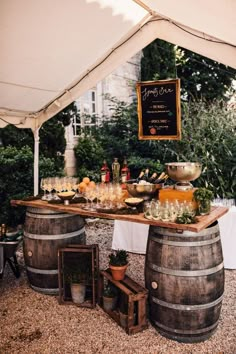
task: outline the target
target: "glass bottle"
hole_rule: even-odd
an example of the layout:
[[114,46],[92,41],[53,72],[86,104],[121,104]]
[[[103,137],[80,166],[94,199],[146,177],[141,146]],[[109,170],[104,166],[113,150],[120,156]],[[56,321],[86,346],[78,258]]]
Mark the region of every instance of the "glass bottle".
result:
[[144,175],[144,171],[142,170],[136,180],[137,183],[142,180],[142,179]]
[[148,182],[153,183],[154,183],[154,182],[157,178],[157,174],[155,171],[148,180]]
[[149,168],[145,169],[144,176],[143,174],[142,180],[147,181],[148,181],[149,177],[149,169],[147,169]]
[[103,162],[103,167],[102,165],[100,172],[101,170],[101,182],[104,183],[109,183],[110,181],[110,170],[108,166],[107,167],[107,163],[105,159]]
[[6,236],[6,224],[2,224],[1,227],[1,239],[3,240]]
[[113,183],[119,183],[120,179],[120,163],[118,162],[118,158],[114,158],[114,160],[112,164],[112,169],[113,179]]
[[130,181],[130,170],[129,170],[126,158],[125,157],[123,164],[123,166],[121,170],[121,182],[124,183],[128,181],[129,179]]

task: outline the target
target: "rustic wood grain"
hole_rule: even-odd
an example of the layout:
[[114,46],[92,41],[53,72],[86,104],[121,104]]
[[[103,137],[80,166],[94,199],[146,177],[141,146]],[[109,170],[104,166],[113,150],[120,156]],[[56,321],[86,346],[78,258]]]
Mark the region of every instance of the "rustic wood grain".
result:
[[227,207],[215,206],[211,208],[211,212],[209,215],[201,216],[197,217],[198,221],[196,224],[178,224],[171,222],[167,222],[151,220],[145,219],[143,213],[136,215],[122,215],[101,213],[82,209],[83,205],[77,204],[63,205],[65,204],[50,204],[44,201],[40,200],[29,201],[17,200],[11,200],[11,206],[23,206],[30,207],[41,208],[66,212],[74,214],[78,214],[82,216],[89,217],[95,217],[107,219],[118,220],[133,222],[144,224],[169,228],[180,230],[187,230],[195,232],[198,232],[204,229],[229,211]]

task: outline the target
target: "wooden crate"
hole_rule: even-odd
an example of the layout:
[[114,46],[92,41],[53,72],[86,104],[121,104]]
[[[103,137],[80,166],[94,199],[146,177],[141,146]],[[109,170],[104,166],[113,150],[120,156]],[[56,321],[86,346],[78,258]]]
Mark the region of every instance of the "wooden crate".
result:
[[[118,281],[113,280],[112,276],[109,269],[100,272],[98,292],[98,303],[103,309],[107,313],[122,327],[123,327],[128,334],[134,334],[143,330],[147,328],[148,325],[147,320],[147,304],[148,290],[137,283],[129,277],[125,276],[124,280]],[[112,311],[106,311],[103,307],[103,291],[105,284],[109,282],[114,285],[117,289],[118,293],[118,298],[117,307]],[[126,325],[123,325],[120,319],[120,311],[125,303],[127,306],[126,310],[128,316]]]
[[79,263],[85,260],[88,265],[89,271],[89,278],[86,284],[86,292],[85,301],[80,304],[76,304],[76,306],[85,307],[89,307],[94,308],[96,305],[98,294],[98,287],[99,265],[99,261],[98,244],[93,244],[91,245],[70,245],[65,248],[60,248],[58,251],[59,289],[59,296],[58,300],[60,304],[74,304],[71,294],[70,285],[66,278],[66,268],[73,266],[79,266]]

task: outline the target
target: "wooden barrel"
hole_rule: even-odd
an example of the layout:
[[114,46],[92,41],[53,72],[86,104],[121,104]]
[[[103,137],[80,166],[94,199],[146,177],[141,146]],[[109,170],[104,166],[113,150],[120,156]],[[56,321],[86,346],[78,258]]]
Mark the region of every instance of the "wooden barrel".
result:
[[209,227],[198,233],[187,231],[180,233],[173,229],[150,226],[147,247],[145,270],[146,287],[149,289],[150,320],[154,326],[161,334],[171,339],[187,343],[199,342],[208,339],[216,330],[220,314],[224,289],[224,274],[223,259],[221,243],[218,222],[216,222]]
[[34,290],[47,294],[59,294],[58,279],[58,249],[69,245],[70,244],[86,244],[84,221],[80,216],[58,211],[54,211],[29,207],[26,212],[26,216],[24,228],[23,247],[24,256],[27,274],[30,285]]

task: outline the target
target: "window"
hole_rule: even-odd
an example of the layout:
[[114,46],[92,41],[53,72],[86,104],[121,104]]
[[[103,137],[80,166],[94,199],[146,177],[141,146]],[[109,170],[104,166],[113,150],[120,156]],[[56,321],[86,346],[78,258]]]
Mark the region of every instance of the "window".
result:
[[73,128],[73,135],[76,136],[80,136],[85,130],[89,131],[92,126],[96,125],[97,102],[96,91],[95,89],[94,89],[88,91],[75,102],[78,111],[77,116],[75,116],[74,115],[72,124]]

